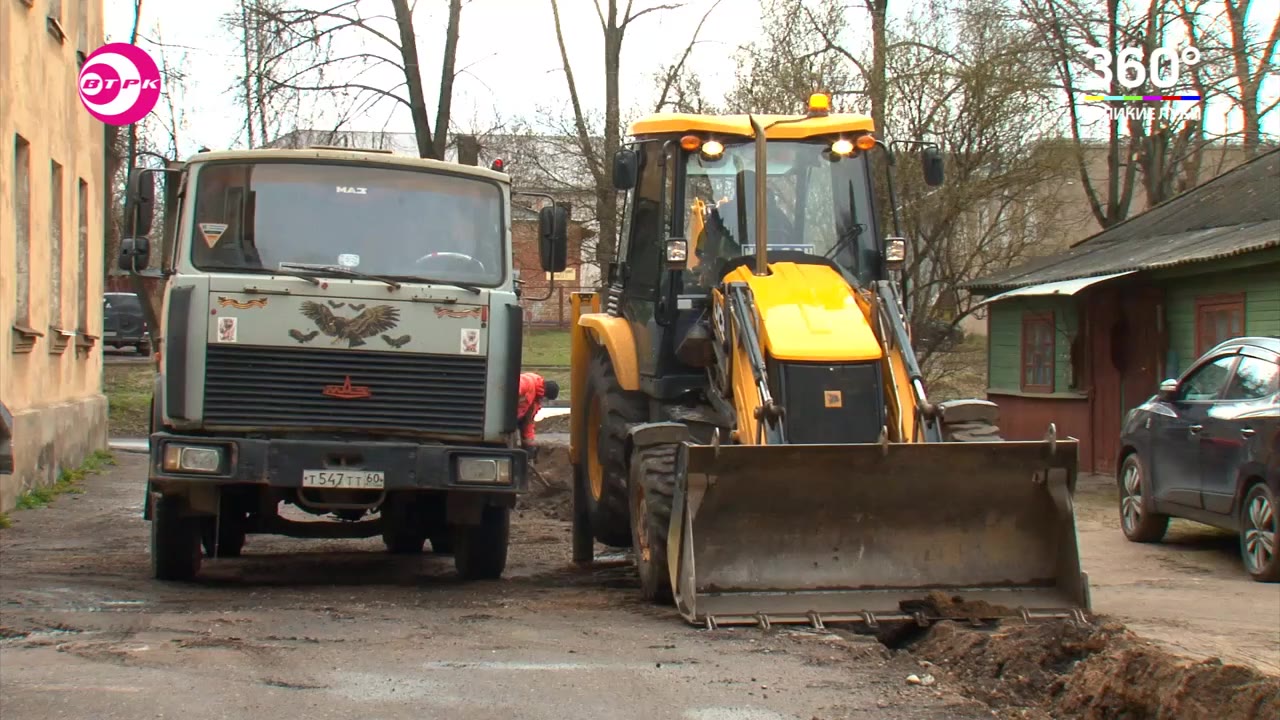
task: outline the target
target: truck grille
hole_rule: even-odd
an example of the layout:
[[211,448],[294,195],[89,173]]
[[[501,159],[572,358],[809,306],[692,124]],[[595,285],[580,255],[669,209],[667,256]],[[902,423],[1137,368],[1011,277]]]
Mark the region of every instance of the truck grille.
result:
[[219,426],[406,430],[450,434],[481,434],[484,424],[486,378],[486,358],[382,352],[210,345],[207,349],[204,409],[204,423]]

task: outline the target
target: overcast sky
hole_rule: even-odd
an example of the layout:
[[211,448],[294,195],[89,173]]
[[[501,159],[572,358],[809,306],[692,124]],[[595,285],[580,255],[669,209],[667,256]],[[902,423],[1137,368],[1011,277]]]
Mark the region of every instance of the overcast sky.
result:
[[[492,125],[495,106],[506,117],[529,115],[536,105],[564,107],[568,99],[548,0],[471,0],[464,5],[457,66],[468,70],[455,83],[453,116],[464,127],[476,121],[479,130]],[[234,39],[221,25],[221,17],[239,6],[234,0],[144,0],[142,34],[153,39],[157,27],[164,43],[190,48],[182,65],[188,77],[186,151],[203,144],[216,148],[234,144],[243,118],[227,89],[233,84],[239,57]],[[686,46],[696,24],[714,0],[691,0],[684,9],[646,14],[627,31],[621,79],[624,99],[647,104],[654,96],[652,75],[658,64],[676,56]],[[723,0],[705,27],[692,63],[700,73],[710,96],[717,97],[731,86],[734,70],[733,53],[737,46],[754,38],[759,30],[759,7],[755,0]],[[601,31],[591,0],[559,0],[560,11],[576,81],[585,106],[603,108],[604,86]],[[447,3],[442,0],[418,0],[415,22],[429,106],[434,112],[440,57],[442,50]],[[127,40],[132,24],[132,0],[106,0],[108,41]],[[354,130],[382,130],[393,104],[384,102],[372,115],[347,127]],[[401,110],[386,129],[394,131],[413,131],[408,113]],[[391,71],[381,77],[386,88],[404,80]],[[658,3],[635,0],[636,9]],[[183,50],[167,50],[175,58]]]
[[[568,99],[548,0],[470,0],[464,4],[457,67],[467,69],[455,84],[453,118],[465,130],[484,130],[494,126],[495,109],[504,119],[533,116],[538,106],[566,108]],[[238,7],[236,0],[143,0],[142,37],[178,47],[165,50],[171,63],[180,63],[187,77],[180,154],[185,156],[203,145],[217,149],[244,145],[242,111],[237,107],[233,87],[239,57],[235,39],[222,25],[221,18]],[[670,62],[685,48],[699,19],[715,0],[688,0],[681,9],[646,14],[629,28],[623,48],[621,83],[624,104],[639,110],[656,98],[652,76],[659,64]],[[709,19],[689,64],[698,74],[708,98],[716,101],[731,87],[734,77],[736,48],[758,37],[760,26],[759,0],[722,0]],[[602,37],[592,0],[559,0],[560,11],[570,57],[583,104],[594,111],[603,108],[604,92]],[[415,21],[429,107],[434,111],[447,5],[446,0],[418,0]],[[347,124],[349,130],[412,132],[408,112],[385,101],[372,113]],[[105,0],[107,41],[127,41],[133,20],[133,0]],[[1269,28],[1280,9],[1280,0],[1255,1],[1250,23]],[[362,78],[367,84],[389,88],[404,80],[391,68]],[[851,19],[853,46],[866,42],[868,22],[860,10]],[[346,52],[357,52],[362,32],[345,33]],[[1279,110],[1270,115],[1263,129],[1274,133],[1280,130]],[[1266,93],[1273,100],[1280,91],[1280,78],[1269,83]],[[659,0],[633,0],[637,9],[659,4]],[[1217,111],[1208,118],[1212,130],[1221,125]],[[155,53],[155,47],[141,40],[139,44]],[[890,3],[891,7],[906,8],[910,3]],[[365,6],[373,10],[379,3],[368,0]]]

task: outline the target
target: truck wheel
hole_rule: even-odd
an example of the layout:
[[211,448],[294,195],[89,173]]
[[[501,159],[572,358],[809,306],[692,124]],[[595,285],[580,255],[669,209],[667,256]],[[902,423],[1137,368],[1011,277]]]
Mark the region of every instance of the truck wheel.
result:
[[640,578],[642,596],[647,600],[665,604],[672,601],[672,593],[667,553],[667,542],[675,483],[676,446],[667,444],[641,448],[632,457],[629,495],[634,553]]
[[454,550],[454,545],[453,540],[448,531],[440,531],[429,536],[432,552],[438,554],[453,554]]
[[220,517],[201,518],[201,541],[206,557],[218,557],[240,557],[246,540],[245,519],[242,513],[223,512]]
[[182,515],[183,503],[180,498],[154,496],[152,506],[152,516],[150,532],[150,551],[153,574],[156,579],[178,581],[192,580],[198,573],[201,566],[201,542],[199,519]]
[[483,509],[480,524],[456,527],[454,538],[454,553],[455,567],[460,577],[466,580],[499,579],[505,569],[508,549],[510,521],[509,508],[498,506],[488,506]]
[[388,497],[381,507],[382,537],[386,549],[393,554],[417,554],[422,553],[428,534],[419,519],[417,508],[409,497]]
[[647,420],[647,403],[640,393],[624,391],[620,386],[606,352],[599,350],[593,359],[588,379],[586,405],[586,438],[579,461],[585,469],[587,507],[593,536],[604,545],[620,548],[631,547],[629,502],[627,490],[628,472],[626,450],[627,433],[630,425]]

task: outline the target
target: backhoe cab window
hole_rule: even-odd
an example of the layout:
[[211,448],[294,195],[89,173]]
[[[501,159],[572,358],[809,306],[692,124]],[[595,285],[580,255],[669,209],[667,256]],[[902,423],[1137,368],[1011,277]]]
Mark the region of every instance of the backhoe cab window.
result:
[[[831,155],[828,144],[773,141],[767,147],[767,243],[770,250],[789,250],[824,256],[849,269],[864,283],[879,275],[879,255],[873,229],[865,156],[841,157]],[[691,242],[690,270],[686,273],[684,285],[713,286],[725,261],[755,253],[755,149],[751,143],[728,146],[720,158],[708,159],[695,152],[687,160],[685,230]]]
[[502,196],[499,186],[482,180],[411,170],[303,163],[249,163],[208,165],[195,178],[195,220],[190,239],[192,264],[209,271],[266,272],[280,268],[281,262],[345,267],[362,273],[406,279],[417,277],[495,286],[504,278]]

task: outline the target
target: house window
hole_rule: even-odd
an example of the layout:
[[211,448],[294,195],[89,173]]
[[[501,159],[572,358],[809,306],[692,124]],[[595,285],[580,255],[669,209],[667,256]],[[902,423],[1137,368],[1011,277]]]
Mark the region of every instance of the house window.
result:
[[1196,355],[1201,355],[1221,342],[1244,335],[1244,313],[1245,297],[1243,293],[1227,295],[1219,295],[1196,298]]
[[49,267],[50,275],[50,301],[49,324],[52,329],[60,329],[64,327],[62,311],[63,221],[63,167],[58,163],[52,160],[50,175],[50,259]]
[[77,296],[77,328],[80,333],[86,332],[89,325],[88,316],[88,303],[89,291],[88,282],[89,274],[87,269],[89,201],[88,184],[82,179],[78,179],[78,235],[77,242],[78,246],[76,272]]
[[1052,313],[1024,313],[1022,322],[1021,375],[1021,389],[1026,392],[1049,393],[1054,391],[1054,319]]
[[[15,325],[20,327],[19,332],[30,329],[30,259],[31,255],[30,232],[31,228],[30,205],[30,145],[24,138],[15,135],[14,145],[15,155],[12,184],[16,245],[15,280]],[[24,344],[20,341],[15,349]]]

